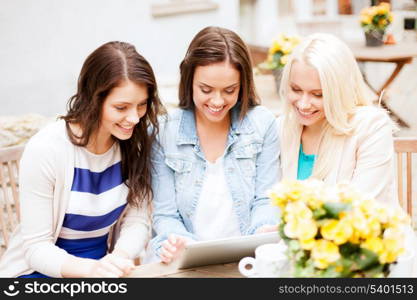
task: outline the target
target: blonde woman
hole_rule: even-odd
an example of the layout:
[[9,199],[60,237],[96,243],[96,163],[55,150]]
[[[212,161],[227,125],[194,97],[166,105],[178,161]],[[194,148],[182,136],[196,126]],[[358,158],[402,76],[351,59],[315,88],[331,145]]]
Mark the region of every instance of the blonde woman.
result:
[[393,204],[397,203],[394,182],[393,160],[394,154],[392,134],[394,127],[386,111],[373,105],[368,97],[364,81],[354,57],[348,46],[336,37],[328,34],[313,34],[305,39],[294,51],[284,70],[280,92],[282,99],[286,99],[284,107],[284,113],[280,121],[281,155],[283,178],[298,179],[302,180],[313,177],[329,183],[348,182],[380,201]]

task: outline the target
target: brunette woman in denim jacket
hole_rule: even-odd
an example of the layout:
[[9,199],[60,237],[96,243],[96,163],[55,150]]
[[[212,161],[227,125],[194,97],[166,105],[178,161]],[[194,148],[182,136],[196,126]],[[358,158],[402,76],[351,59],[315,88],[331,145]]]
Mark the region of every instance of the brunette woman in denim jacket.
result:
[[247,47],[237,34],[227,29],[216,27],[207,27],[199,32],[192,41],[180,66],[179,109],[172,111],[160,125],[159,143],[154,146],[153,201],[153,227],[156,234],[150,245],[153,252],[164,262],[168,263],[177,257],[187,242],[237,236],[277,230],[278,215],[276,210],[272,207],[266,193],[280,178],[278,132],[276,119],[270,111],[259,105],[255,90],[250,58]]

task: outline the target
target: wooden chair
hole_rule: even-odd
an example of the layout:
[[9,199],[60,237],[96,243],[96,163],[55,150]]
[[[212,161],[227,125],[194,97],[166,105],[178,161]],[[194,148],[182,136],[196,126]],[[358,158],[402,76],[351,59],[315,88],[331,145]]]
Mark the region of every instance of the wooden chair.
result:
[[[413,204],[412,181],[412,153],[417,153],[417,138],[394,138],[394,147],[397,154],[397,168],[398,190],[398,197],[401,205],[407,212],[412,219],[413,215]],[[403,171],[403,159],[404,155],[406,159],[406,179],[405,184],[406,198],[403,194],[404,190]],[[413,198],[416,200],[416,197]]]
[[18,193],[18,183],[19,161],[23,152],[24,146],[14,146],[12,147],[0,148],[0,229],[1,233],[0,238],[0,256],[8,246],[9,236],[19,222],[20,220],[20,215]]

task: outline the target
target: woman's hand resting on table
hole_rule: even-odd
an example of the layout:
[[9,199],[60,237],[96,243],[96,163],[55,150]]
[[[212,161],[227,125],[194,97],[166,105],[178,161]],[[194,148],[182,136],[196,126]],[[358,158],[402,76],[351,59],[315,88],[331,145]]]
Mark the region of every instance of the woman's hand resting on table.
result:
[[112,254],[108,254],[99,260],[75,257],[76,256],[70,256],[64,263],[61,270],[61,275],[64,277],[85,277],[89,278],[96,277],[122,277],[128,275],[133,270],[134,266],[133,260],[129,259],[127,255],[123,251],[115,250]]
[[134,269],[134,264],[132,260],[127,258],[122,257],[115,254],[111,253],[98,260],[91,266],[90,273],[88,277],[122,277],[127,275]]

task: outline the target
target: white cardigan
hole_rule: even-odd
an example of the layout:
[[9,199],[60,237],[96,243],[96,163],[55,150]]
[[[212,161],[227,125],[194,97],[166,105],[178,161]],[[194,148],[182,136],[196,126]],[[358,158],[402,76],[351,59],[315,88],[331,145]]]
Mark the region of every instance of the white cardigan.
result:
[[[332,160],[334,166],[324,181],[330,184],[335,184],[343,181],[348,182],[360,190],[385,203],[396,206],[399,204],[396,191],[395,180],[393,134],[393,127],[392,122],[384,111],[375,107],[360,107],[352,120],[358,125],[353,135],[339,139],[336,147],[333,152]],[[297,179],[298,159],[302,129],[301,127],[294,141],[299,141],[294,144],[289,146],[287,155],[281,159],[282,165],[283,178]],[[285,129],[280,125],[280,138]],[[282,117],[280,122],[282,125]]]
[[[54,245],[60,232],[68,203],[74,172],[74,146],[70,141],[66,132],[65,122],[61,120],[47,126],[30,139],[25,148],[20,164],[19,184],[20,188],[21,222],[12,235],[9,246],[0,260],[0,277],[15,277],[25,274],[30,274],[35,270],[43,274],[53,277],[62,277],[61,268],[64,262],[70,255],[64,250]],[[113,233],[117,227],[118,238],[114,248],[120,249],[129,254],[131,258],[137,257],[144,248],[149,238],[150,224],[146,209],[138,209],[127,205],[124,212],[113,229]]]

